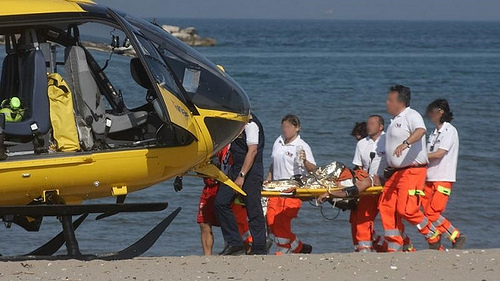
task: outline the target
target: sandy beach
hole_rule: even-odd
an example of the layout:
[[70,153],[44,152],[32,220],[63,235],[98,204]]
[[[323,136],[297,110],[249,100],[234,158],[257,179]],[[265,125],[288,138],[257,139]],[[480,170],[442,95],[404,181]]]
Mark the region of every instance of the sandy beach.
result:
[[356,253],[342,254],[267,256],[209,257],[194,256],[180,257],[146,257],[123,261],[94,261],[86,262],[73,260],[65,261],[42,261],[8,262],[0,264],[0,280],[164,280],[481,280],[500,280],[500,249],[490,249],[486,250],[468,250],[437,252],[428,250],[411,253],[381,254],[377,253],[361,254]]

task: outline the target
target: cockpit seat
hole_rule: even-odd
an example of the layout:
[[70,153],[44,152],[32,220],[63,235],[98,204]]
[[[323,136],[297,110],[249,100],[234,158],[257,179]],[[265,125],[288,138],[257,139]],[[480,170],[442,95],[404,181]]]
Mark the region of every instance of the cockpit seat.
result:
[[[147,121],[148,115],[147,111],[129,112],[125,112],[118,114],[107,113],[105,108],[104,97],[100,92],[98,87],[89,67],[84,49],[79,46],[71,46],[66,48],[65,53],[65,62],[66,80],[71,89],[74,96],[75,106],[75,110],[92,129],[95,134],[113,133],[127,130],[143,124]],[[106,132],[107,119],[111,121],[108,131]]]
[[16,44],[14,36],[5,36],[6,42],[6,50],[8,54],[4,60],[2,70],[0,96],[2,100],[16,96],[20,99],[25,109],[23,120],[19,122],[6,122],[4,131],[7,135],[20,136],[31,136],[35,134],[46,134],[51,127],[49,111],[49,105],[47,91],[47,81],[45,59],[42,52],[39,47],[38,39],[34,30],[27,30],[22,35]]

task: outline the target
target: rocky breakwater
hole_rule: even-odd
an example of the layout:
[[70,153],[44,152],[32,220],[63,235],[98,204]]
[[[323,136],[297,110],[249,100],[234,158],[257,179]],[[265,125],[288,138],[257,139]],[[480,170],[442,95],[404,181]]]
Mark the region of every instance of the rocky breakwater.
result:
[[163,29],[171,34],[175,37],[187,44],[191,46],[200,46],[207,47],[216,45],[216,40],[212,38],[203,38],[197,34],[197,31],[195,27],[190,27],[182,28],[178,26],[168,25],[162,25]]
[[[212,38],[203,38],[197,34],[196,28],[192,27],[182,28],[178,26],[168,25],[163,25],[162,28],[173,36],[177,38],[187,44],[191,46],[202,47],[208,47],[216,45],[216,40]],[[136,57],[134,49],[131,46],[127,47],[119,47],[113,48],[110,44],[91,42],[81,42],[86,48],[99,51],[108,52],[112,51],[119,54],[132,57]],[[4,36],[0,35],[0,45],[3,45],[5,43]]]

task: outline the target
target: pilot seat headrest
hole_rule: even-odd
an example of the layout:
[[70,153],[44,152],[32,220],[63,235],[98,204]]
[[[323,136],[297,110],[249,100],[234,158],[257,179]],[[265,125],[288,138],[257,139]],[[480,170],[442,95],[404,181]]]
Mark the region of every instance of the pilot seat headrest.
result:
[[35,50],[39,48],[39,41],[35,30],[33,29],[28,29],[24,31],[24,32],[19,38],[17,46],[19,50],[26,51],[30,51]]
[[150,80],[142,63],[139,58],[132,58],[130,62],[130,68],[131,74],[133,78],[136,82],[137,83],[148,90],[153,88]]

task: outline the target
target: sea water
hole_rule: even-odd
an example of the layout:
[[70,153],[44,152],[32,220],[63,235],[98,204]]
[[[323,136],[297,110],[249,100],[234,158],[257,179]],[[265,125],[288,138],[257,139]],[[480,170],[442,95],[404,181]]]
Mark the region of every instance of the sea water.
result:
[[[423,114],[427,104],[437,98],[447,98],[455,115],[453,122],[460,135],[460,151],[457,180],[444,215],[468,237],[466,248],[500,248],[500,194],[499,189],[500,175],[499,132],[498,125],[500,105],[500,22],[433,22],[268,20],[201,20],[157,19],[158,23],[197,27],[199,35],[216,38],[218,43],[216,47],[196,49],[216,63],[223,65],[228,73],[245,89],[251,101],[253,111],[258,115],[264,126],[266,136],[265,167],[269,168],[272,143],[280,133],[280,120],[287,113],[297,114],[302,120],[301,136],[310,145],[319,166],[337,160],[351,165],[356,143],[350,132],[355,122],[364,121],[370,114],[381,114],[389,125],[390,117],[385,110],[385,100],[388,88],[397,82],[412,88],[411,107]],[[127,202],[150,202],[169,201],[171,211],[180,205],[184,209],[146,256],[202,254],[196,216],[203,180],[184,178],[184,190],[178,193],[173,191],[171,180],[128,196]],[[154,213],[121,214],[98,221],[88,218],[76,232],[82,252],[89,253],[118,250],[135,241],[166,216],[168,212]],[[351,238],[348,212],[338,212],[326,203],[321,210],[305,201],[298,218],[293,221],[293,230],[303,242],[312,244],[314,253],[349,252],[353,249]],[[25,253],[37,247],[60,231],[60,225],[55,218],[46,217],[39,233],[28,233],[16,226],[1,231],[0,253],[7,254]],[[144,93],[128,93],[134,82],[130,79],[120,81],[120,75],[129,71],[128,60],[115,56],[109,64],[110,78],[117,88],[123,89],[126,101],[140,104],[144,102]],[[408,224],[407,230],[417,249],[426,249],[425,240]],[[221,250],[223,245],[220,229],[214,228],[215,252]],[[102,64],[108,54],[96,55]],[[381,234],[380,219],[376,220],[376,230]],[[92,201],[111,203],[114,198]],[[434,126],[427,121],[429,132]]]

